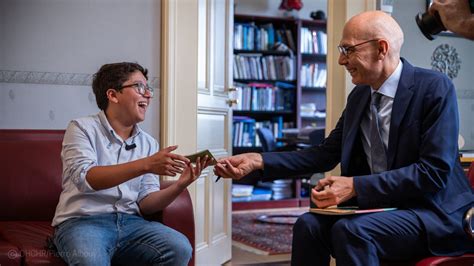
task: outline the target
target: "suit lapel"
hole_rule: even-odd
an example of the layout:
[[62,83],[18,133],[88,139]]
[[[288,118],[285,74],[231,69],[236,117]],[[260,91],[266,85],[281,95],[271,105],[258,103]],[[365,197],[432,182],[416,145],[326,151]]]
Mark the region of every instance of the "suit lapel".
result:
[[[362,117],[369,103],[371,90],[369,86],[365,86],[360,88],[356,95],[353,96],[351,102],[348,101],[347,106],[345,111],[344,126],[348,131],[344,130],[348,134],[342,139],[344,140],[341,159],[341,168],[342,172],[348,172],[349,161],[350,161],[353,148],[355,144],[356,138],[358,135],[360,125]],[[358,88],[354,88],[355,91]]]
[[414,68],[407,61],[402,58],[403,68],[400,79],[396,94],[394,100],[391,115],[391,120],[389,134],[388,153],[388,169],[391,169],[397,150],[397,146],[399,134],[399,128],[405,114],[409,105],[411,99],[413,95],[414,77]]

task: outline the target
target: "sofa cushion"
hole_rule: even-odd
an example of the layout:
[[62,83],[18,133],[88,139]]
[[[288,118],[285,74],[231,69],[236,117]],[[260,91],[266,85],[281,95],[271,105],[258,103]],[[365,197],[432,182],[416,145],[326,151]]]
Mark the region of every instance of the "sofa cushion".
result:
[[21,265],[21,254],[19,249],[15,246],[8,242],[4,240],[0,240],[0,265],[5,266],[12,266]]
[[52,236],[54,229],[51,227],[50,222],[40,221],[12,221],[10,222],[0,222],[0,238],[17,247],[21,252],[21,256],[23,257],[24,265],[37,265],[41,264],[54,265],[65,265],[62,259],[54,252],[47,249],[47,238]]

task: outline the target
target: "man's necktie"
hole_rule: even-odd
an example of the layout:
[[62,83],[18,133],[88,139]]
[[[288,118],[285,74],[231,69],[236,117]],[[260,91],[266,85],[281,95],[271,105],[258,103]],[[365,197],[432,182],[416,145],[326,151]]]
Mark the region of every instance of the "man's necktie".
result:
[[371,118],[370,134],[371,156],[371,163],[372,173],[380,173],[387,170],[387,157],[384,144],[383,143],[381,135],[381,131],[380,118],[378,112],[381,98],[382,94],[375,92],[372,95],[371,106],[370,104]]

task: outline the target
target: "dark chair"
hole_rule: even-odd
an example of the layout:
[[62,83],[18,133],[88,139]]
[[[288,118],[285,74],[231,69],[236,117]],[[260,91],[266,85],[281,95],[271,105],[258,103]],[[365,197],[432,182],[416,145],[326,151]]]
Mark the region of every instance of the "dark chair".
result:
[[272,131],[270,129],[266,128],[258,128],[256,131],[258,138],[259,138],[262,145],[262,151],[264,152],[281,151],[290,151],[297,150],[298,148],[296,144],[291,144],[283,146],[277,146],[277,144]]
[[263,152],[267,152],[274,151],[276,148],[276,143],[273,134],[270,129],[266,128],[258,128],[256,131],[262,145],[262,148]]
[[[287,145],[283,146],[277,146],[275,139],[271,130],[267,128],[258,128],[256,131],[262,145],[262,152],[285,151],[292,151],[299,150],[310,146],[306,144],[305,146],[300,145],[303,143],[291,143]],[[298,179],[307,179],[311,178],[312,174],[305,174],[303,175],[293,176],[287,178]],[[319,133],[313,137],[319,138]]]

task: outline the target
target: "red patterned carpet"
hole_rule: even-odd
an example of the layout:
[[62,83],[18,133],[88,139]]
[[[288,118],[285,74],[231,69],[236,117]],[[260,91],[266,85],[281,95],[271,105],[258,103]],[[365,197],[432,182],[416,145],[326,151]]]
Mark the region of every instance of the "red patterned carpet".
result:
[[[232,214],[232,234],[233,244],[241,248],[258,254],[267,255],[271,255],[291,253],[292,229],[292,224],[296,221],[296,217],[290,217],[293,216],[298,216],[306,211],[300,210],[296,211],[283,211],[245,212],[237,212]],[[258,218],[268,221],[269,223],[261,222]]]

